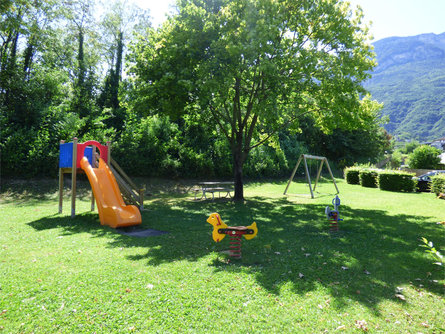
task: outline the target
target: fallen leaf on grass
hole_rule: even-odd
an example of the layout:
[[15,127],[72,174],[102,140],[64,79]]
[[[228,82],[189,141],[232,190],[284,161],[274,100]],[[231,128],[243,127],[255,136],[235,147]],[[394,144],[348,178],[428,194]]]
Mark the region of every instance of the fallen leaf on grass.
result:
[[336,330],[345,330],[346,328],[346,326],[344,325],[342,325],[338,327],[337,326]]
[[429,328],[430,326],[428,323],[422,322],[420,325],[426,328]]
[[355,323],[357,328],[362,329],[364,331],[368,331],[367,324],[365,320],[356,320]]
[[395,297],[403,301],[406,301],[406,299],[404,295],[400,294],[395,294]]
[[330,283],[329,286],[338,285],[341,283],[337,281],[334,282]]
[[125,290],[126,293],[130,293],[131,291],[131,289],[127,288]]

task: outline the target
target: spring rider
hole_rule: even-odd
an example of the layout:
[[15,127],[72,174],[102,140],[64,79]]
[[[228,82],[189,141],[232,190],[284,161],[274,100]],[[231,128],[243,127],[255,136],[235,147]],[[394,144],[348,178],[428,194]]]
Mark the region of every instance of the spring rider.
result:
[[228,234],[230,238],[230,256],[237,259],[241,259],[241,235],[247,240],[252,240],[257,234],[259,232],[255,221],[249,226],[237,226],[235,227],[226,225],[222,220],[218,213],[212,213],[207,220],[208,224],[209,223],[214,227],[212,235],[214,242],[220,242]]
[[330,232],[338,232],[338,222],[344,220],[339,218],[339,213],[338,208],[340,205],[340,198],[336,195],[332,201],[334,208],[332,211],[328,205],[327,208],[326,206],[325,213],[330,222]]

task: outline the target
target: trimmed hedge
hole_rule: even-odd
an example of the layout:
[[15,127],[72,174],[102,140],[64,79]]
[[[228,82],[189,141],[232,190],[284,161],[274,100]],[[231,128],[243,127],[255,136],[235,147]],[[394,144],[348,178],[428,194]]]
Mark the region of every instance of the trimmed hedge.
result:
[[431,178],[431,192],[437,194],[435,195],[439,195],[439,193],[445,193],[445,175],[441,174],[439,174],[432,177]]
[[416,175],[413,173],[402,172],[396,171],[386,170],[378,172],[378,185],[381,190],[394,191],[400,191],[411,192],[415,191],[417,181],[412,178]]
[[360,184],[361,186],[366,187],[376,188],[377,186],[377,182],[378,172],[374,170],[360,170],[359,174]]
[[344,174],[345,179],[348,184],[360,184],[360,179],[359,177],[360,169],[355,167],[350,167],[345,169]]

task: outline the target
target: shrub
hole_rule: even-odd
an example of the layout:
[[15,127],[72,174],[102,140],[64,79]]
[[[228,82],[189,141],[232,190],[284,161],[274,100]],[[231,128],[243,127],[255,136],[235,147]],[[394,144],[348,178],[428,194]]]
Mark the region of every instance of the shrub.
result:
[[345,179],[348,184],[360,184],[360,177],[359,179],[360,168],[354,167],[349,167],[344,170],[344,175]]
[[440,162],[440,157],[441,151],[434,147],[427,145],[422,145],[418,147],[408,156],[409,160],[409,167],[415,169],[435,169]]
[[433,176],[431,179],[431,192],[437,194],[435,195],[439,195],[439,193],[445,193],[445,175],[441,174],[440,174]]
[[401,153],[396,151],[390,157],[388,164],[387,163],[388,168],[395,169],[399,168],[402,164],[402,162],[403,158]]
[[366,187],[376,188],[377,186],[377,182],[378,172],[375,170],[361,170],[359,173],[360,182],[361,186]]
[[424,243],[419,246],[426,248],[426,252],[433,255],[438,261],[433,263],[440,266],[444,266],[445,264],[444,260],[445,260],[443,255],[435,248],[433,243],[430,241],[429,241],[424,237],[422,237],[421,240]]
[[414,173],[410,173],[395,171],[387,170],[389,171],[383,171],[378,174],[378,185],[381,190],[396,191],[400,191],[411,192],[415,191],[416,184],[416,180],[412,178],[416,175]]
[[416,148],[420,146],[420,143],[417,141],[412,141],[410,142],[405,144],[404,148],[400,149],[401,152],[405,154],[409,154],[413,152]]

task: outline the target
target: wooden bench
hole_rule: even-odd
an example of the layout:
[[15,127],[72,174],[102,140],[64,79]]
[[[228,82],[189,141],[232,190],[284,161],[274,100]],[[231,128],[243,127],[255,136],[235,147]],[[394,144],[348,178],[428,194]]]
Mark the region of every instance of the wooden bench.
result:
[[[207,193],[211,193],[212,195],[212,199],[213,201],[215,197],[215,193],[218,193],[220,198],[221,197],[221,193],[226,193],[224,197],[232,197],[230,193],[233,189],[233,182],[200,182],[198,187],[193,188],[193,190],[195,194],[195,200],[202,199],[207,199]],[[202,197],[198,198],[197,197],[200,192]]]

